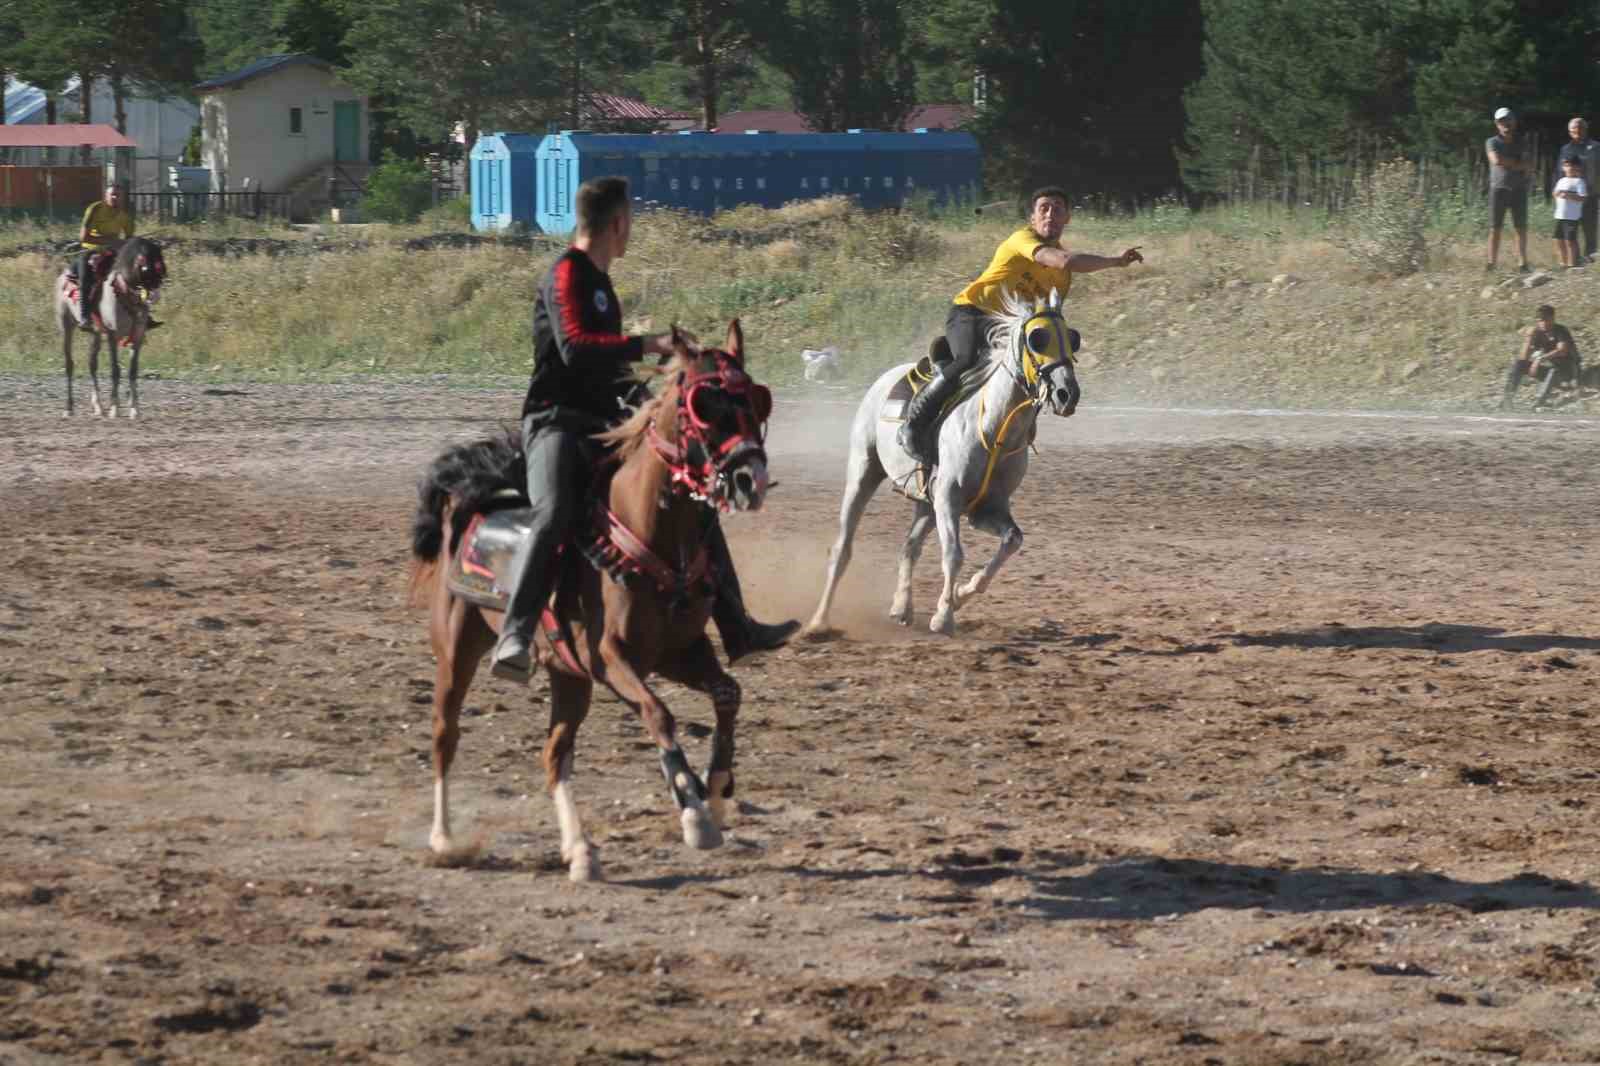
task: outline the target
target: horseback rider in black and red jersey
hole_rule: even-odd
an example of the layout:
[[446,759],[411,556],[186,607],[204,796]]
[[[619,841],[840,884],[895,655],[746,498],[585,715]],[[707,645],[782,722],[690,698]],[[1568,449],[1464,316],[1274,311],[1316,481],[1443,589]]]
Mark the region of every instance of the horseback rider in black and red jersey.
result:
[[[495,675],[526,682],[532,670],[531,641],[534,627],[555,586],[557,548],[571,537],[598,455],[591,435],[612,428],[637,385],[628,375],[628,365],[648,357],[672,354],[671,333],[625,336],[621,308],[607,270],[626,250],[632,228],[626,179],[606,176],[583,183],[576,193],[578,228],[572,245],[552,266],[540,286],[533,314],[534,370],[522,411],[522,435],[533,524],[515,560],[515,579],[500,636],[491,658]],[[799,626],[797,619],[771,625],[755,622],[746,612],[729,549],[719,523],[714,519],[706,536],[716,588],[713,616],[729,659],[782,646]]]

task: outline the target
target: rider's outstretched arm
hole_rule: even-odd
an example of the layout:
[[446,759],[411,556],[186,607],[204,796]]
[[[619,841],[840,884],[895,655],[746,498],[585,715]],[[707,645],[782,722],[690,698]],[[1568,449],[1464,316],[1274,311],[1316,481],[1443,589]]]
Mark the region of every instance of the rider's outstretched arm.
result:
[[1076,273],[1089,273],[1113,267],[1124,267],[1144,260],[1137,246],[1131,247],[1119,256],[1108,257],[1062,249],[1040,246],[1033,254],[1034,260],[1044,266],[1054,269],[1066,269]]

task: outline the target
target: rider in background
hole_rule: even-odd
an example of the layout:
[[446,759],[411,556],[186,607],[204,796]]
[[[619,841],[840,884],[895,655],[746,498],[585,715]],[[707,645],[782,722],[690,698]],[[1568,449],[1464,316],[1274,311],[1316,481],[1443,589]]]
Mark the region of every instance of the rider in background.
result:
[[[531,639],[538,616],[549,600],[557,579],[556,550],[574,531],[598,455],[591,435],[611,428],[623,416],[622,406],[636,388],[628,373],[629,365],[648,356],[672,355],[672,334],[623,335],[622,310],[608,273],[610,265],[625,254],[631,231],[631,210],[625,178],[603,177],[584,182],[576,193],[577,230],[573,243],[547,273],[540,286],[533,313],[534,369],[522,410],[522,433],[533,522],[514,563],[516,581],[491,663],[496,676],[526,682],[532,671]],[[717,591],[712,613],[729,659],[781,646],[800,625],[796,620],[770,626],[753,621],[745,611],[736,573],[720,523],[713,520],[706,536]]]
[[1046,298],[1053,288],[1065,299],[1075,273],[1088,273],[1144,261],[1136,246],[1113,258],[1065,249],[1059,240],[1071,214],[1066,191],[1052,185],[1035,191],[1029,201],[1028,223],[1004,240],[981,275],[954,297],[944,330],[953,357],[909,403],[898,437],[899,444],[918,462],[931,466],[937,463],[937,442],[931,430],[944,403],[953,395],[963,374],[974,368],[985,345],[986,316],[1001,314],[1006,290],[1030,301]]
[[130,214],[122,205],[122,194],[119,186],[113,181],[107,185],[103,199],[91,203],[84,212],[79,238],[81,250],[76,259],[76,275],[79,285],[79,300],[82,323],[87,327],[91,325],[91,302],[94,277],[89,262],[100,250],[115,250],[121,243],[134,235],[134,227]]

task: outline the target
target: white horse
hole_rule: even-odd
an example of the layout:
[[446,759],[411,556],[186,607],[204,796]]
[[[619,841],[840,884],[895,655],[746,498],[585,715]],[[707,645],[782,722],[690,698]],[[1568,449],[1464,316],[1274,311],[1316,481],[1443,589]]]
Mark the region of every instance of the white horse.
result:
[[[54,306],[62,336],[66,391],[65,417],[73,415],[73,335],[82,327],[92,331],[88,360],[93,414],[116,418],[119,405],[120,369],[118,343],[130,347],[128,418],[138,418],[138,377],[139,359],[150,318],[150,307],[155,303],[166,272],[160,244],[148,238],[132,237],[123,243],[92,307],[93,319],[84,324],[77,300],[77,284],[90,283],[90,279],[80,279],[76,285],[65,268],[56,278]],[[98,381],[98,357],[103,335],[108,345],[111,364],[111,398],[109,407],[102,406]]]
[[[954,613],[962,603],[986,589],[1007,559],[1021,548],[1024,536],[1010,512],[1009,499],[1024,478],[1039,408],[1047,403],[1058,416],[1071,416],[1080,398],[1072,357],[1075,334],[1067,328],[1055,290],[1048,298],[1031,304],[1008,293],[1003,314],[991,317],[987,358],[964,377],[953,408],[945,417],[938,434],[938,465],[930,474],[899,446],[896,437],[909,394],[909,381],[920,373],[913,363],[896,366],[878,377],[860,404],[850,431],[850,448],[838,537],[830,552],[824,594],[805,632],[815,638],[829,634],[828,614],[838,584],[850,560],[853,535],[868,501],[885,478],[915,503],[915,513],[903,547],[890,616],[905,626],[912,620],[912,572],[930,528],[936,523],[943,551],[943,591],[929,625],[932,632],[954,634]],[[973,527],[1000,536],[1000,545],[990,562],[959,589],[956,584],[964,560],[958,523],[964,514]]]

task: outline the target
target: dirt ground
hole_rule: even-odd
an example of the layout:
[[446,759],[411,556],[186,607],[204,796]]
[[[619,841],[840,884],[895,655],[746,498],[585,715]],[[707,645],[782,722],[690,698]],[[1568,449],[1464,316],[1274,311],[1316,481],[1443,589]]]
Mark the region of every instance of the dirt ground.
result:
[[[614,700],[599,702],[580,738],[576,795],[609,882],[574,886],[561,869],[554,813],[542,787],[543,682],[524,692],[484,674],[470,696],[454,792],[457,832],[486,844],[474,868],[428,865],[430,656],[421,613],[403,600],[415,477],[438,449],[515,416],[518,391],[386,385],[289,387],[144,384],[142,422],[62,419],[55,379],[0,378],[0,821],[0,1063],[1136,1063],[1467,1063],[1600,1062],[1600,697],[1595,571],[1600,421],[1147,412],[1092,407],[1042,426],[1039,456],[1015,504],[1027,545],[949,640],[924,631],[938,579],[935,549],[920,568],[916,630],[885,618],[907,505],[884,494],[871,507],[837,613],[847,636],[743,662],[738,811],[727,845],[707,854],[685,849],[643,729]],[[835,524],[847,407],[779,396],[769,509],[728,521],[752,600],[765,618],[810,612]],[[684,726],[710,723],[705,701],[662,687]],[[968,560],[981,563],[995,542],[975,534]],[[705,764],[704,735],[685,739],[696,767]]]

